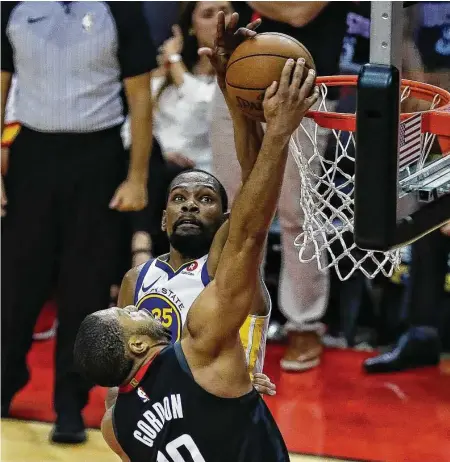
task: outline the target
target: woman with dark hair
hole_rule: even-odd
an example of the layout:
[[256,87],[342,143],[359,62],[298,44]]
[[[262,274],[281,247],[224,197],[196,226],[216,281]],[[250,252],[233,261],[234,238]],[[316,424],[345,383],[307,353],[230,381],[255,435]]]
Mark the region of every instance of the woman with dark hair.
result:
[[210,140],[211,106],[215,85],[214,71],[208,59],[204,56],[199,56],[197,52],[200,47],[212,47],[216,31],[216,19],[218,11],[224,11],[227,20],[233,12],[231,3],[226,1],[183,2],[178,24],[173,27],[173,36],[160,47],[158,59],[159,68],[152,79],[152,89],[156,102],[154,111],[154,133],[161,146],[166,159],[182,167],[195,167],[209,171],[211,170],[211,145]]

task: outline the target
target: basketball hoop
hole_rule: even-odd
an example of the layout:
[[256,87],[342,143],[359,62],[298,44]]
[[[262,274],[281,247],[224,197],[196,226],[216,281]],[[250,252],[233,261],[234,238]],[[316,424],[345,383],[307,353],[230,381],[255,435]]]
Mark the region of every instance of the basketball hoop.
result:
[[[354,242],[354,172],[348,173],[348,167],[355,163],[355,143],[356,117],[354,113],[340,113],[328,111],[326,98],[329,87],[345,87],[349,89],[357,86],[357,76],[329,76],[316,78],[321,94],[316,110],[309,111],[298,130],[291,138],[289,148],[298,167],[301,179],[301,194],[300,203],[305,215],[302,233],[295,239],[295,244],[299,249],[299,258],[301,262],[317,261],[320,270],[335,268],[339,279],[346,280],[357,270],[362,271],[365,276],[371,279],[380,274],[390,277],[400,262],[400,249],[384,252],[359,249]],[[400,120],[405,121],[421,113],[422,153],[419,161],[399,172],[399,181],[417,173],[426,163],[434,143],[437,141],[442,155],[450,154],[450,93],[441,88],[429,84],[403,79],[401,89],[401,103],[417,101],[428,106],[424,111],[401,113]],[[328,129],[336,143],[334,154],[328,157],[318,150],[318,126]],[[300,131],[304,132],[312,146],[312,150],[300,145]],[[320,172],[314,167],[320,164]],[[342,164],[347,166],[344,170]]]

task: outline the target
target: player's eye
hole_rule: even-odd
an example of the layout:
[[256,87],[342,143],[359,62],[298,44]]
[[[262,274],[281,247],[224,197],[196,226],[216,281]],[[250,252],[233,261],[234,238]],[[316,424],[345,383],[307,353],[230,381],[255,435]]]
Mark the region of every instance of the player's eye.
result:
[[205,203],[209,203],[213,202],[213,199],[209,196],[204,196],[201,198],[201,202]]
[[176,194],[178,195],[173,196],[172,200],[176,202],[180,202],[184,200],[184,197],[182,195]]

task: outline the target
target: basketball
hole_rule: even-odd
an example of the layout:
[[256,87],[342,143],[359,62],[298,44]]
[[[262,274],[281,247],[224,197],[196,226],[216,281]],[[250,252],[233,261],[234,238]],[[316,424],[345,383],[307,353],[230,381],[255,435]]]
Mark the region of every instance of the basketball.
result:
[[262,104],[265,91],[274,81],[278,81],[286,61],[290,58],[296,60],[300,58],[305,58],[305,67],[304,78],[306,78],[309,69],[315,69],[314,61],[308,50],[298,41],[287,35],[279,33],[261,33],[239,45],[231,56],[227,66],[226,79],[227,92],[236,106],[249,118],[264,122],[264,116]]

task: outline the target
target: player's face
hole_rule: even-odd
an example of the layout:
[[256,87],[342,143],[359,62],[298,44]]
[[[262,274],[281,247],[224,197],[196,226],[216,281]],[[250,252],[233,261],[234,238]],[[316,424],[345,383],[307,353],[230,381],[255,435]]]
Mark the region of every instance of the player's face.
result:
[[208,253],[215,234],[223,221],[222,204],[217,182],[208,175],[200,172],[189,172],[178,177],[176,183],[172,185],[163,219],[162,229],[167,232],[171,245],[184,256],[191,258],[198,258]]
[[192,28],[194,33],[197,38],[200,47],[213,47],[217,26],[217,13],[220,11],[224,11],[226,24],[231,16],[233,10],[230,2],[222,1],[198,1],[192,15]]
[[153,315],[144,309],[139,310],[134,306],[129,306],[124,309],[115,307],[101,312],[103,316],[118,320],[119,324],[123,327],[126,338],[128,338],[134,335],[147,336],[152,342],[167,338],[170,338],[170,334],[166,328],[162,326],[161,322],[159,320],[155,319]]

